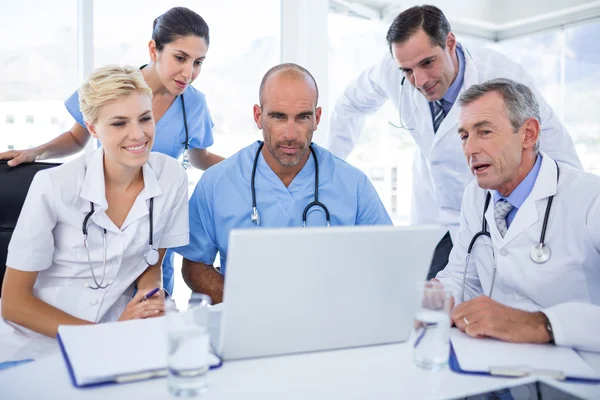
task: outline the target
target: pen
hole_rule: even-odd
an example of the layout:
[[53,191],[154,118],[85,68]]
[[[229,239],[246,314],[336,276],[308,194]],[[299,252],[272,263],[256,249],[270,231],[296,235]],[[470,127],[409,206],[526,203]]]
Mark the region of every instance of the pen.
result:
[[22,359],[24,360],[10,361],[4,362],[0,362],[0,370],[5,369],[16,366],[22,364],[34,361],[33,359]]
[[148,300],[150,298],[161,289],[159,288],[155,288],[145,295],[140,301],[141,302]]

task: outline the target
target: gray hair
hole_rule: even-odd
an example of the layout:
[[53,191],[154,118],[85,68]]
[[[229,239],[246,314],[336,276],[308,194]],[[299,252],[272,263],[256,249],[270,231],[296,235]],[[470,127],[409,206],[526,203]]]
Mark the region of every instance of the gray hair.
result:
[[[495,92],[501,95],[504,101],[506,113],[516,134],[526,120],[532,118],[536,119],[541,126],[541,120],[539,106],[535,96],[531,89],[526,85],[504,78],[497,78],[486,82],[469,87],[466,91],[462,93],[458,100],[461,107],[472,103],[490,92]],[[538,140],[533,150],[537,154],[539,147],[539,135]]]

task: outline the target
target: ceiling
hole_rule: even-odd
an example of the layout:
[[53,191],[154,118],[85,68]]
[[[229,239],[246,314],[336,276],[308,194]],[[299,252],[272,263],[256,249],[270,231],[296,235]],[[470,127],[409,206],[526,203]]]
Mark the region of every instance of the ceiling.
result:
[[[443,10],[452,26],[453,31],[491,40],[497,41],[546,29],[556,28],[566,24],[576,23],[594,18],[600,17],[600,1],[580,0],[431,0],[426,4],[433,4]],[[389,23],[401,12],[416,3],[397,0],[382,1],[378,0],[330,0],[330,10],[334,12],[351,15],[363,18],[381,20]]]

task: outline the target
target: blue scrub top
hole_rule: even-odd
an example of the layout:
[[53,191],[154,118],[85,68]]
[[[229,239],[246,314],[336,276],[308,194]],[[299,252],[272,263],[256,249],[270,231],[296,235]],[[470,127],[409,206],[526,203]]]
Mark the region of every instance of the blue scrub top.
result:
[[[214,125],[203,93],[189,85],[183,93],[189,133],[189,147],[202,149],[210,147],[214,142],[212,130]],[[183,120],[183,110],[181,100],[178,96],[160,120],[156,121],[155,138],[152,151],[162,153],[178,159],[184,151],[185,131]],[[171,250],[167,250],[163,263],[163,286],[168,293],[172,294],[174,285],[173,270],[173,254]],[[79,108],[79,100],[78,93],[76,90],[65,102],[66,109],[78,123],[85,127],[83,116]]]
[[[190,224],[190,245],[172,249],[187,259],[209,265],[213,264],[218,251],[221,258],[221,273],[225,275],[229,232],[235,228],[253,229],[279,227],[302,227],[302,215],[306,206],[314,200],[315,168],[314,159],[311,155],[305,165],[287,188],[267,164],[261,153],[258,160],[255,182],[257,208],[260,215],[261,226],[252,223],[250,217],[252,211],[251,178],[253,162],[260,142],[256,142],[209,169],[203,174],[189,202]],[[371,183],[364,173],[313,143],[319,162],[319,200],[329,209],[331,226],[354,225],[393,225],[391,220]],[[325,212],[319,207],[311,207],[307,217],[307,226],[326,226]]]
[[[203,149],[210,147],[214,142],[212,130],[214,125],[203,93],[189,85],[183,93],[185,104],[189,135],[189,147]],[[178,159],[184,151],[185,131],[183,120],[183,110],[181,100],[179,96],[160,119],[156,123],[155,138],[152,150]],[[80,124],[85,127],[85,123],[79,107],[79,99],[78,94],[76,90],[65,102],[65,106],[73,118]]]

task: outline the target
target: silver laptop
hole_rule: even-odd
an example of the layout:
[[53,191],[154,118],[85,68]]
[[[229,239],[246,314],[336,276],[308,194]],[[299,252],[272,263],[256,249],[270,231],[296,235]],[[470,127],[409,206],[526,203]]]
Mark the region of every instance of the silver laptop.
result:
[[227,360],[317,351],[398,342],[408,339],[413,323],[416,301],[415,283],[426,279],[435,246],[440,238],[440,227],[434,226],[392,227],[386,225],[363,227],[257,229],[233,230],[230,235],[222,314],[213,313],[212,343],[219,355]]

